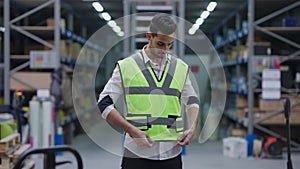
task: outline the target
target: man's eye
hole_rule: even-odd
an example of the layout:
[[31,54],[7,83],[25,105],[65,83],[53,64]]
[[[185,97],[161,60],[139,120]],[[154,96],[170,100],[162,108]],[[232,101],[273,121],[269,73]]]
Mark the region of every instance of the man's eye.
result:
[[164,46],[164,43],[158,42],[157,44],[160,46]]

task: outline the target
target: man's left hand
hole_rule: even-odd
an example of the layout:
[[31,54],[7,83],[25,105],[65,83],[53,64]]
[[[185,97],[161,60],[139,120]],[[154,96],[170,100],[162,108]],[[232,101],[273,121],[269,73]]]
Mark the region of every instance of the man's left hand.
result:
[[182,136],[180,137],[179,138],[177,141],[180,146],[188,145],[192,140],[195,132],[193,131],[195,130],[190,130],[192,129],[184,131]]

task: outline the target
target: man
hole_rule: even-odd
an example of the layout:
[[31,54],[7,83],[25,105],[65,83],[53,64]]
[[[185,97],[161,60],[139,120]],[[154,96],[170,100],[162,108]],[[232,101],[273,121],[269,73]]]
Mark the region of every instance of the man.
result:
[[[125,131],[124,153],[121,165],[123,169],[156,169],[160,168],[177,169],[182,169],[181,147],[189,144],[195,133],[199,117],[199,101],[194,89],[191,84],[188,66],[183,61],[168,54],[168,50],[172,47],[177,26],[173,19],[168,14],[158,14],[153,17],[150,26],[150,31],[146,33],[148,44],[138,53],[119,61],[111,77],[99,97],[98,106],[104,119],[105,119],[113,125]],[[126,119],[114,108],[114,104],[122,93],[124,94],[126,109]],[[183,121],[181,111],[181,103],[186,104],[188,128],[184,131]]]

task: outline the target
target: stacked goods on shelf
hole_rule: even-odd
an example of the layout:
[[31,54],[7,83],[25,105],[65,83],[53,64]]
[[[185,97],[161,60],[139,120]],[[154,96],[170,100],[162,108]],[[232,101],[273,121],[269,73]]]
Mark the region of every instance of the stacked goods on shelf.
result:
[[[254,17],[257,21],[252,22],[245,32],[244,25],[241,30],[241,21],[244,14],[250,14],[242,9],[235,11],[225,18],[211,33],[215,35],[215,47],[221,57],[223,65],[217,65],[212,61],[212,65],[210,71],[214,75],[217,69],[223,68],[226,74],[227,83],[226,87],[211,87],[220,90],[227,90],[227,99],[224,114],[225,119],[230,122],[228,126],[231,135],[238,136],[242,136],[244,132],[240,129],[249,129],[249,133],[258,132],[262,132],[262,134],[275,135],[285,138],[285,133],[276,134],[280,132],[279,128],[283,128],[285,123],[285,119],[283,111],[283,97],[290,97],[292,104],[290,121],[294,130],[300,125],[300,108],[299,89],[300,85],[299,50],[299,27],[295,27],[295,17],[299,17],[299,2],[286,2],[286,4],[282,4],[278,2],[274,2],[274,6],[278,6],[278,11],[274,11],[270,14],[266,14],[266,11],[255,9],[255,13]],[[270,64],[269,60],[277,60],[281,70],[281,87],[279,92],[281,93],[281,100],[277,101],[263,100],[261,94],[264,90],[262,80],[262,74],[265,64]],[[248,41],[248,30],[255,33],[252,38],[254,43]],[[286,16],[287,8],[298,16],[292,17]],[[257,4],[264,4],[265,2],[255,0],[256,8],[261,8],[262,6]],[[248,56],[249,46],[254,48],[250,52],[253,56]],[[253,121],[248,120],[252,115],[255,116]],[[295,134],[293,139],[299,139]],[[249,58],[252,58],[252,66]],[[250,79],[253,83],[249,84]],[[252,69],[252,73],[248,71]],[[297,79],[297,71],[299,75]],[[294,144],[299,148],[298,144]]]
[[71,55],[70,53],[71,58],[76,60],[78,57],[80,53],[82,47],[80,43],[76,42],[73,42],[71,45]]
[[[267,101],[263,100],[260,96],[259,103],[259,108],[260,112],[256,112],[254,115],[255,119],[258,120],[265,117],[269,116],[274,112],[278,111],[283,110],[284,106],[284,104],[282,100],[276,101]],[[300,124],[300,98],[291,95],[285,94],[283,94],[282,97],[284,97],[289,98],[293,107],[291,108],[290,121],[291,124]],[[282,112],[278,113],[278,114],[260,122],[262,124],[285,124],[285,120],[284,113]]]
[[[59,43],[60,49],[60,56],[62,57],[71,58],[71,48],[70,41],[68,40],[60,40],[60,45]],[[42,50],[52,50],[49,47],[45,46],[44,47]],[[53,45],[54,45],[54,41],[52,40],[48,40],[49,43]]]
[[[49,72],[17,72],[13,74],[13,75],[10,79],[10,89],[12,90],[21,89],[25,91],[31,91],[35,89],[32,87],[43,89],[50,89],[51,79],[51,73]],[[28,85],[19,81],[14,78],[13,77],[16,77],[26,82],[26,81],[30,82],[30,85]]]

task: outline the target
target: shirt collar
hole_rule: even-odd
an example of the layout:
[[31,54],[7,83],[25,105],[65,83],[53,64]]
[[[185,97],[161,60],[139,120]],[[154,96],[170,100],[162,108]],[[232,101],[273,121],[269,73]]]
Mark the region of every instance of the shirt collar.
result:
[[[150,59],[148,55],[146,54],[145,50],[147,46],[148,45],[145,45],[142,50],[142,53],[144,61],[145,64],[149,63],[153,63]],[[162,62],[162,63],[166,63],[169,59],[170,58],[166,56],[168,55],[166,54],[163,59]]]

